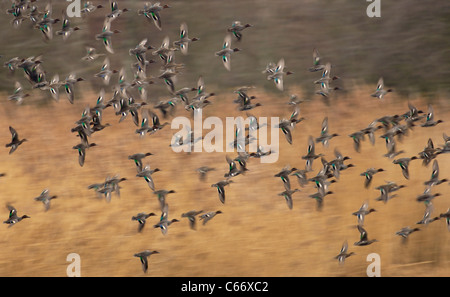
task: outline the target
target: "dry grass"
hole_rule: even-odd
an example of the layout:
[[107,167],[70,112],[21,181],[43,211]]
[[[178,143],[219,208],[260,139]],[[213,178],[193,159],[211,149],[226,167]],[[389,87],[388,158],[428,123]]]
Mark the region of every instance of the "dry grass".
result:
[[[135,127],[130,118],[120,124],[110,108],[105,111],[104,121],[113,125],[91,137],[98,146],[88,150],[84,168],[78,165],[77,152],[71,148],[79,142],[70,131],[85,106],[95,102],[96,94],[86,92],[72,107],[63,97],[60,102],[37,108],[34,104],[17,106],[2,99],[1,138],[5,144],[9,141],[8,125],[15,127],[20,136],[29,139],[11,156],[5,147],[0,170],[8,175],[0,179],[0,205],[11,203],[22,213],[32,217],[11,228],[0,228],[0,276],[66,276],[66,255],[77,252],[81,257],[81,276],[92,276],[366,276],[367,255],[374,252],[381,255],[381,276],[450,276],[449,234],[442,220],[432,223],[410,237],[406,246],[394,233],[405,226],[412,226],[423,217],[424,206],[415,201],[415,197],[424,190],[423,182],[431,175],[431,166],[425,169],[419,160],[411,163],[411,180],[404,179],[398,166],[382,156],[386,150],[383,140],[378,137],[375,146],[363,141],[361,153],[354,152],[351,139],[347,135],[368,125],[372,120],[387,114],[404,113],[407,109],[407,103],[393,94],[382,102],[368,98],[366,88],[345,97],[333,98],[330,107],[317,98],[302,105],[302,113],[307,119],[294,129],[293,145],[289,145],[280,133],[280,158],[275,164],[261,164],[256,158],[249,161],[249,173],[234,178],[235,183],[226,188],[227,197],[226,204],[221,204],[211,184],[221,179],[226,171],[225,153],[174,153],[168,146],[173,133],[169,128],[141,139],[134,133]],[[307,197],[316,190],[310,184],[294,195],[294,207],[290,211],[278,193],[283,191],[283,183],[273,175],[286,165],[303,168],[308,135],[318,136],[323,116],[329,116],[330,131],[339,133],[327,149],[317,144],[316,150],[325,154],[327,159],[332,159],[335,146],[344,154],[351,156],[354,167],[342,172],[340,180],[330,188],[335,194],[327,196],[323,210],[317,212],[314,200]],[[137,223],[130,218],[139,212],[159,212],[157,200],[143,180],[137,177],[133,162],[127,159],[129,154],[149,151],[155,154],[144,161],[163,170],[154,175],[156,188],[177,191],[169,196],[170,216],[182,220],[170,226],[167,236],[151,226],[159,219],[153,216],[142,233],[137,233]],[[443,143],[442,132],[450,130],[448,120],[436,127],[428,128],[417,127],[399,146],[409,157],[422,150],[431,136],[436,145]],[[355,227],[356,219],[352,214],[366,199],[378,211],[365,218],[370,237],[380,241],[366,247],[353,246],[360,236]],[[112,201],[99,200],[87,186],[116,174],[129,179],[122,183],[121,197],[113,196]],[[253,112],[257,116],[288,116],[291,110],[284,103],[289,98],[268,96],[255,90],[255,94],[263,105]],[[230,90],[216,97],[213,105],[204,110],[204,116],[215,115],[220,117],[241,115],[230,102],[235,98]],[[181,214],[192,209],[210,211],[219,209],[224,212],[204,226],[199,224],[196,231],[191,230]],[[397,197],[385,204],[374,200],[379,194],[374,188],[386,181],[395,181],[408,186],[399,191]],[[435,189],[444,195],[435,199],[436,216],[450,206],[448,184],[442,184]],[[384,167],[388,172],[376,174],[372,188],[365,190],[360,173],[370,167]],[[158,250],[160,254],[151,256],[148,275],[142,272],[139,260],[132,255],[145,249]],[[46,213],[42,204],[33,200],[45,187],[58,197]],[[344,239],[349,241],[349,250],[357,253],[340,266],[335,259]],[[450,102],[442,100],[433,102],[437,117],[446,120],[450,114]],[[218,169],[209,174],[205,183],[200,183],[195,169],[204,164]],[[449,155],[438,156],[442,177],[450,177]],[[425,110],[426,102],[420,98],[410,101]],[[314,163],[314,173],[320,169],[319,161]],[[2,212],[5,220],[8,214],[5,207]],[[179,110],[178,115],[184,115],[185,110]]]

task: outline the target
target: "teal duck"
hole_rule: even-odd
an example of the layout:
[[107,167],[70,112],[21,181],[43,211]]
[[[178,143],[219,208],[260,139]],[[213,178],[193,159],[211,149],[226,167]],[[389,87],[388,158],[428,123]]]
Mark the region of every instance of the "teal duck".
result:
[[81,10],[81,14],[83,18],[84,17],[88,14],[93,12],[98,9],[103,8],[103,6],[101,5],[95,5],[93,4],[89,1],[85,1]]
[[85,80],[81,77],[76,78],[75,74],[71,73],[65,80],[62,84],[63,85],[68,99],[71,104],[73,104],[74,100],[74,87],[77,82],[83,81]]
[[134,254],[134,257],[138,257],[140,259],[143,271],[146,273],[148,269],[148,257],[149,257],[153,254],[157,254],[160,252],[156,251],[152,251],[146,250],[145,251]]
[[245,24],[243,24],[239,21],[233,21],[232,26],[227,28],[227,31],[231,33],[236,37],[237,41],[241,41],[242,37],[242,31],[247,28],[252,27],[252,25],[247,23]]
[[43,34],[44,35],[42,35],[45,41],[50,41],[53,37],[53,24],[55,24],[61,20],[57,19],[53,19],[52,16],[52,3],[48,2],[46,6],[41,19],[36,22],[35,28],[39,29]]
[[401,167],[403,176],[407,179],[409,179],[409,164],[411,160],[419,159],[415,156],[408,158],[403,158],[397,159],[393,161],[394,164],[398,164]]
[[154,155],[153,154],[149,152],[147,153],[138,153],[130,155],[128,157],[129,160],[133,160],[136,166],[137,171],[138,173],[142,171],[143,167],[143,165],[142,161],[145,157]]
[[339,254],[334,258],[338,260],[339,264],[344,264],[346,258],[350,257],[350,256],[354,255],[354,252],[352,252],[348,253],[348,243],[349,242],[345,241],[344,242],[342,245],[341,249],[339,253]]
[[62,36],[64,41],[75,31],[79,30],[81,29],[77,26],[72,27],[68,16],[66,10],[63,10],[63,17],[62,26],[61,30],[57,31],[56,34],[56,35],[60,35]]
[[420,231],[420,229],[418,228],[411,228],[408,226],[406,227],[404,227],[400,230],[395,233],[396,235],[400,236],[404,239],[407,239],[409,235],[413,233],[413,232]]
[[352,138],[354,146],[355,151],[359,153],[360,152],[361,142],[362,141],[364,140],[365,134],[363,131],[357,131],[349,135],[348,136]]
[[331,191],[324,191],[318,190],[317,192],[309,195],[309,198],[315,199],[316,201],[316,209],[319,211],[321,211],[323,207],[324,200],[324,196],[329,195],[334,193]]
[[331,77],[330,72],[331,74],[331,64],[329,63],[327,63],[324,68],[320,79],[319,79],[313,82],[315,83],[313,84],[329,83],[334,80],[336,80],[340,78],[336,76]]
[[19,136],[17,132],[14,128],[10,126],[9,128],[11,135],[12,139],[11,142],[5,145],[7,147],[11,147],[9,154],[11,154],[15,151],[16,151],[19,146],[24,142],[28,140],[26,139],[19,139]]
[[448,211],[444,213],[441,213],[439,217],[441,218],[445,218],[446,225],[449,231],[450,231],[450,208],[446,210]]
[[385,89],[384,86],[384,80],[382,77],[378,80],[377,87],[374,93],[371,94],[371,96],[379,99],[383,99],[386,94],[393,91],[392,89]]
[[418,224],[427,225],[430,223],[440,219],[440,217],[431,217],[431,213],[434,211],[434,207],[432,203],[431,202],[426,205],[426,208],[422,219],[415,224]]
[[286,188],[283,192],[278,194],[279,196],[283,196],[284,197],[286,202],[289,209],[292,209],[293,207],[293,203],[292,196],[295,192],[299,192],[300,191],[299,189],[295,189],[291,190]]
[[340,135],[336,133],[330,134],[329,135],[328,129],[329,131],[328,124],[328,117],[325,117],[323,121],[322,122],[322,126],[320,136],[315,139],[316,143],[323,143],[321,144],[325,147],[328,147],[329,143],[329,141],[333,138]]
[[312,136],[309,136],[308,141],[308,145],[307,154],[303,156],[302,155],[302,159],[306,160],[306,167],[305,167],[307,171],[311,171],[312,169],[313,162],[314,160],[323,156],[323,154],[316,154],[315,151],[315,147],[314,140]]
[[199,219],[203,221],[202,225],[203,224],[204,225],[218,214],[222,214],[223,212],[219,210],[215,211],[212,211],[205,213],[201,215],[200,215]]
[[430,204],[433,199],[437,197],[442,196],[442,194],[438,193],[431,194],[431,187],[426,187],[426,188],[422,194],[417,196],[416,201],[420,202],[424,202],[426,204]]
[[447,179],[439,179],[439,168],[438,161],[436,160],[434,160],[432,167],[432,172],[431,176],[429,180],[424,182],[425,185],[429,187],[430,187],[441,184],[441,183],[446,182],[449,180]]
[[206,176],[208,172],[213,171],[216,169],[211,167],[205,166],[203,166],[196,169],[199,175],[199,179],[202,181],[204,181],[206,180]]
[[154,182],[152,176],[155,172],[159,172],[161,170],[158,168],[152,169],[151,170],[149,165],[147,165],[139,172],[138,172],[136,176],[139,177],[143,177],[147,183],[151,190],[155,191]]
[[23,88],[20,82],[16,81],[15,84],[15,88],[13,94],[12,93],[9,97],[8,95],[8,100],[13,101],[14,101],[18,104],[22,104],[25,98],[31,96],[27,93],[25,93]]
[[154,228],[160,228],[163,235],[166,235],[168,231],[168,227],[173,223],[178,222],[180,221],[177,219],[167,220],[169,219],[165,218],[161,220],[156,224],[155,223]]
[[227,180],[222,180],[216,183],[211,185],[211,187],[215,187],[217,189],[219,197],[219,200],[223,203],[225,203],[225,188],[223,188],[231,183],[233,183],[233,181],[229,179],[225,179]]
[[431,160],[435,159],[438,155],[442,153],[442,150],[439,149],[434,147],[434,144],[431,138],[429,138],[427,144],[427,145],[422,151],[418,153],[419,158],[422,159],[422,165],[424,166],[428,166],[431,161]]
[[79,157],[78,158],[79,164],[82,168],[84,164],[86,156],[86,150],[91,147],[96,146],[96,144],[94,143],[87,144],[85,143],[81,143],[73,147],[74,150],[75,148],[78,152]]
[[96,49],[93,47],[86,47],[86,55],[81,58],[84,61],[92,61],[100,57],[105,56],[105,54],[98,54]]
[[224,67],[229,71],[231,71],[231,55],[232,53],[240,51],[242,49],[236,48],[231,48],[231,37],[230,35],[226,35],[224,39],[223,45],[221,50],[217,51],[215,54],[216,56],[220,56],[222,60]]
[[381,172],[386,171],[382,168],[377,168],[379,169],[373,168],[369,168],[364,172],[359,175],[365,177],[364,187],[367,189],[371,184],[373,179],[373,175],[379,172]]
[[173,190],[169,190],[161,189],[163,190],[158,190],[153,192],[157,197],[160,205],[160,209],[161,209],[163,213],[168,211],[164,211],[165,207],[167,207],[166,198],[168,194],[177,193]]
[[152,21],[156,27],[160,30],[162,30],[162,24],[160,16],[160,13],[163,9],[170,8],[170,6],[165,4],[161,6],[159,2],[157,2],[153,4],[150,2],[146,2],[144,6],[144,9],[140,10],[138,10],[138,15],[143,15],[145,16],[147,20]]
[[360,225],[364,225],[364,220],[366,215],[370,214],[371,212],[375,212],[376,210],[372,208],[369,208],[369,204],[368,201],[365,201],[362,205],[358,211],[352,213],[353,216],[354,214],[357,218],[359,226]]
[[284,58],[281,58],[275,67],[271,69],[268,69],[269,75],[268,73],[267,80],[273,80],[278,90],[283,91],[284,89],[284,76],[287,75],[293,74],[294,73],[290,71],[284,72],[284,70],[286,67]]
[[325,67],[326,66],[320,63],[321,59],[321,57],[319,52],[315,47],[313,50],[313,66],[308,69],[311,72],[323,71]]
[[373,239],[369,240],[367,231],[360,225],[357,225],[357,228],[360,233],[360,239],[359,241],[354,243],[354,245],[359,246],[364,246],[369,245],[373,243],[378,241],[379,240]]
[[120,31],[119,30],[115,30],[111,31],[111,21],[109,18],[105,18],[102,29],[101,33],[100,33],[95,36],[96,40],[101,40],[106,49],[109,53],[114,54],[114,50],[112,46],[112,44],[111,37],[115,34],[120,33]]
[[144,228],[146,223],[146,219],[147,219],[152,216],[156,216],[157,215],[152,212],[148,213],[139,213],[136,215],[131,217],[133,221],[138,221],[139,225],[138,230],[138,232],[142,232],[143,228]]
[[39,201],[43,203],[44,205],[45,211],[48,211],[50,208],[50,201],[57,198],[57,196],[55,195],[50,196],[49,194],[49,190],[48,189],[44,189],[40,195],[38,197],[34,198],[35,201]]
[[195,230],[196,228],[196,216],[201,215],[199,214],[203,213],[203,210],[198,211],[194,210],[192,210],[182,214],[181,217],[186,217],[189,221],[189,225],[192,230]]
[[400,189],[406,187],[405,185],[399,185],[393,182],[389,182],[386,184],[384,184],[377,187],[375,189],[380,191],[380,196],[375,199],[377,201],[382,201],[385,203],[386,203],[391,199],[397,196],[396,194],[392,195],[389,194]]
[[9,215],[8,219],[3,222],[4,223],[10,225],[7,227],[12,227],[12,226],[26,218],[31,218],[27,215],[18,216],[16,208],[15,208],[11,205],[7,205],[7,207],[9,211]]
[[307,175],[308,171],[305,169],[298,169],[296,170],[289,175],[294,176],[298,177],[297,178],[298,184],[299,182],[300,187],[303,187],[307,185],[308,184],[308,180]]
[[190,43],[200,40],[197,37],[189,38],[188,33],[188,27],[187,25],[184,21],[180,26],[180,39],[176,41],[172,42],[174,46],[179,46],[180,50],[183,55],[187,55],[188,53],[188,48]]
[[291,188],[290,182],[289,175],[298,170],[294,167],[292,168],[288,165],[287,164],[281,171],[274,175],[274,177],[280,177],[283,183],[286,190],[290,190]]
[[101,78],[103,82],[105,85],[109,85],[110,81],[112,75],[119,72],[119,71],[111,69],[110,63],[110,59],[107,57],[106,57],[99,72],[93,75],[96,77]]
[[285,138],[289,144],[292,144],[293,141],[292,136],[292,122],[289,120],[283,119],[282,122],[281,120],[277,126],[279,128],[280,128],[283,133],[285,137]]
[[118,5],[118,1],[112,1],[110,0],[110,5],[111,11],[110,13],[106,15],[106,17],[110,22],[116,19],[123,13],[128,11],[128,9],[127,8],[119,9]]
[[428,111],[426,117],[426,121],[420,126],[425,127],[433,127],[437,125],[438,124],[444,122],[441,120],[434,120],[434,112],[433,108],[431,104],[429,104],[428,107]]

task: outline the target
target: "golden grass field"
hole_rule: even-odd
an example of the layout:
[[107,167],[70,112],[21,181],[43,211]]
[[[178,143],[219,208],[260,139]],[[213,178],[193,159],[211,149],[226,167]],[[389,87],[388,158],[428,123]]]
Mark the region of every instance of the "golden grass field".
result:
[[[105,109],[103,122],[113,125],[93,135],[91,140],[98,145],[88,150],[85,165],[79,166],[76,151],[71,148],[80,141],[70,130],[87,104],[94,105],[98,94],[94,91],[81,93],[81,83],[77,85],[75,105],[70,105],[63,93],[60,101],[38,106],[36,96],[27,98],[28,103],[18,106],[2,97],[0,107],[2,111],[0,136],[4,144],[10,141],[9,125],[13,126],[23,138],[29,139],[11,155],[3,147],[0,171],[8,174],[0,179],[0,215],[6,220],[9,211],[3,206],[10,203],[18,209],[19,215],[26,214],[31,217],[10,228],[5,225],[0,230],[0,277],[66,276],[67,254],[78,253],[81,258],[81,277],[188,277],[211,276],[215,277],[366,276],[367,254],[378,253],[381,258],[381,276],[450,276],[450,234],[443,220],[436,221],[410,236],[406,245],[394,233],[407,225],[412,227],[422,218],[425,207],[414,199],[425,190],[423,182],[431,176],[431,166],[423,168],[421,159],[410,164],[410,181],[402,176],[400,167],[384,156],[386,148],[378,130],[375,147],[365,140],[360,153],[355,152],[349,134],[365,127],[375,119],[385,115],[401,114],[407,111],[407,101],[391,93],[382,102],[370,97],[371,88],[356,89],[352,93],[331,98],[331,104],[326,106],[318,96],[301,105],[301,115],[307,119],[296,126],[293,135],[293,144],[289,145],[280,132],[280,154],[277,163],[262,165],[258,159],[250,159],[247,174],[233,177],[234,183],[226,187],[226,203],[222,205],[212,184],[222,179],[228,168],[224,153],[174,153],[169,146],[174,131],[167,127],[155,134],[140,138],[130,117],[120,124],[112,109]],[[286,165],[303,169],[305,163],[300,157],[306,153],[308,135],[318,136],[324,116],[328,116],[330,133],[338,132],[340,136],[333,139],[327,149],[316,143],[316,152],[324,153],[326,159],[332,160],[334,147],[349,156],[354,167],[342,172],[338,182],[329,187],[335,194],[326,196],[323,211],[317,211],[315,201],[307,196],[316,191],[311,183],[293,196],[294,204],[292,211],[288,209],[283,197],[276,195],[284,190],[281,180],[273,176]],[[442,133],[450,134],[450,101],[437,99],[432,101],[436,118],[445,122],[433,128],[416,127],[397,147],[406,152],[403,157],[415,155],[426,146],[428,138],[432,138],[436,146],[443,144]],[[171,225],[166,236],[152,226],[160,218],[158,201],[143,179],[136,177],[135,164],[126,156],[138,152],[151,152],[156,155],[145,158],[144,163],[162,169],[153,175],[156,189],[176,190],[166,198],[170,207],[169,217],[181,220]],[[255,89],[252,93],[263,106],[251,111],[256,116],[289,116],[292,108],[286,105],[288,94],[266,94]],[[236,97],[230,89],[218,93],[203,113],[204,118],[212,115],[220,117],[242,115],[231,102]],[[353,246],[359,238],[355,216],[350,215],[366,200],[378,211],[367,216],[364,224],[370,237],[380,241],[365,247]],[[121,197],[114,194],[109,204],[86,187],[117,174],[128,179],[121,183]],[[198,224],[197,230],[191,230],[181,214],[192,209],[208,211],[219,210],[223,212],[205,225]],[[398,196],[386,204],[374,200],[380,194],[374,188],[387,180],[408,186],[398,191]],[[445,182],[432,190],[444,194],[434,200],[436,216],[450,208],[449,185]],[[376,174],[371,188],[365,190],[360,173],[371,167],[381,167],[388,171]],[[46,188],[58,196],[47,213],[41,203],[33,200]],[[149,271],[144,275],[139,260],[132,255],[146,249],[160,251],[149,258]],[[140,212],[155,212],[158,216],[149,218],[142,233],[137,233],[137,223],[130,218]],[[356,252],[341,267],[335,258],[344,240],[349,242],[349,251]],[[450,177],[449,154],[438,155],[441,178]],[[215,167],[204,183],[200,182],[195,169],[204,165]],[[421,98],[409,98],[410,102],[426,112],[428,101]],[[317,159],[309,176],[319,171],[321,164]],[[181,106],[176,115],[189,115]],[[297,180],[291,179],[292,187],[298,187]]]

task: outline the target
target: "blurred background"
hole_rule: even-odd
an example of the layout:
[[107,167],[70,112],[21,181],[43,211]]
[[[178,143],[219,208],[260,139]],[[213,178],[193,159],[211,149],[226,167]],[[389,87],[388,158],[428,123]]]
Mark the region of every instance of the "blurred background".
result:
[[[381,276],[450,276],[449,233],[443,219],[424,226],[405,243],[394,233],[406,226],[414,226],[422,218],[425,207],[414,199],[424,191],[423,183],[431,176],[431,166],[425,167],[420,160],[411,162],[409,181],[402,176],[400,168],[384,157],[386,146],[378,131],[375,145],[363,141],[360,153],[355,152],[349,135],[383,116],[406,113],[410,102],[426,113],[428,104],[433,104],[436,118],[445,122],[430,128],[416,127],[397,146],[403,157],[417,155],[431,137],[436,147],[443,144],[443,133],[450,134],[448,93],[450,89],[450,1],[381,1],[381,18],[370,18],[365,14],[369,2],[344,0],[334,1],[217,1],[160,1],[171,6],[161,12],[162,31],[137,13],[146,1],[119,1],[119,8],[129,10],[112,23],[112,29],[121,30],[111,38],[115,54],[107,53],[101,42],[95,39],[109,10],[109,1],[91,1],[104,6],[83,18],[71,18],[71,25],[81,27],[65,41],[58,35],[47,43],[27,19],[16,29],[11,24],[12,16],[5,13],[12,1],[2,0],[0,22],[2,27],[1,62],[17,57],[41,56],[48,79],[57,73],[62,80],[71,73],[87,80],[76,84],[74,105],[68,103],[62,90],[60,102],[53,101],[48,91],[32,89],[20,70],[12,74],[4,67],[0,70],[1,114],[0,137],[5,144],[11,140],[8,126],[13,126],[27,141],[10,156],[4,147],[0,172],[7,174],[0,178],[0,204],[12,203],[19,211],[32,217],[11,228],[0,228],[0,276],[66,276],[66,256],[72,252],[81,255],[81,276],[366,276],[367,254],[375,252],[381,256]],[[234,90],[243,85],[256,86],[250,92],[262,106],[252,111],[255,116],[288,118],[293,108],[286,104],[291,93],[310,101],[301,104],[301,115],[307,118],[293,130],[293,144],[289,145],[280,133],[280,157],[275,164],[261,164],[257,158],[249,161],[247,174],[233,178],[234,183],[226,187],[226,203],[222,205],[212,184],[222,179],[228,168],[224,153],[174,153],[169,146],[174,131],[167,127],[155,134],[139,138],[131,118],[121,122],[111,109],[105,109],[103,122],[111,125],[91,138],[98,145],[88,150],[84,167],[79,166],[77,153],[72,147],[80,142],[71,130],[87,105],[93,106],[101,88],[105,89],[108,101],[119,76],[113,75],[109,87],[93,75],[101,69],[103,56],[91,62],[82,61],[87,45],[110,57],[112,69],[125,69],[128,82],[133,76],[130,65],[136,60],[127,52],[145,38],[157,49],[167,35],[172,42],[178,39],[181,22],[187,22],[190,36],[201,40],[190,44],[188,56],[175,53],[176,62],[186,65],[175,81],[177,88],[196,87],[199,76],[203,76],[207,91],[216,93],[212,105],[204,109],[203,116],[245,116],[232,102],[236,97]],[[330,160],[334,158],[334,148],[339,149],[355,167],[342,172],[339,181],[330,187],[334,194],[326,196],[323,209],[318,211],[314,200],[308,197],[316,191],[311,183],[301,189],[293,176],[291,184],[302,191],[293,195],[294,207],[290,211],[280,194],[284,189],[281,180],[274,177],[285,165],[303,169],[309,134],[318,137],[324,116],[329,118],[330,132],[339,134],[326,149],[317,143],[316,150]],[[159,202],[143,179],[136,177],[135,165],[127,156],[139,152],[153,152],[143,163],[162,170],[154,175],[156,189],[176,190],[167,197],[171,216],[181,221],[171,225],[166,236],[153,226],[159,219]],[[342,89],[330,96],[328,105],[316,93],[314,82],[321,74],[309,72],[314,47],[318,49],[324,62],[333,63],[332,74],[342,78],[335,83]],[[230,73],[214,53],[221,48],[228,27],[236,20],[254,25],[244,31],[240,43],[233,39],[232,46],[243,50],[232,54]],[[121,197],[113,196],[109,204],[86,187],[115,174],[128,179],[121,183]],[[365,200],[377,211],[366,217],[365,228],[376,243],[365,247],[353,246],[359,238],[354,213]],[[283,93],[261,73],[269,62],[276,62],[283,57],[288,70],[295,73],[285,77]],[[224,212],[192,231],[181,214],[192,209]],[[406,185],[387,204],[374,200],[380,193],[373,188],[388,181]],[[149,88],[148,104],[151,110],[154,103],[171,98],[166,86],[157,78]],[[448,182],[432,190],[443,195],[434,199],[435,217],[450,207]],[[146,249],[158,250],[160,254],[150,256],[148,273],[144,274],[134,254]],[[47,212],[34,200],[45,188],[58,197]],[[380,76],[393,91],[381,101],[370,97]],[[371,167],[382,167],[387,171],[375,175],[372,187],[365,190],[361,173]],[[28,96],[21,106],[7,100],[19,80]],[[155,212],[141,233],[137,233],[137,223],[130,218],[139,212]],[[346,239],[353,254],[342,266],[334,259]],[[441,178],[450,177],[448,154],[438,155]],[[53,18],[60,18],[68,2],[53,0]],[[215,167],[204,182],[200,181],[195,170],[201,166]],[[160,72],[158,64],[151,64],[147,75],[157,77]],[[320,170],[322,164],[316,160],[311,176]],[[181,106],[174,115],[190,116]],[[40,0],[33,3],[43,10],[47,2]],[[6,206],[1,213],[6,221],[8,213]],[[157,60],[149,51],[146,58]]]

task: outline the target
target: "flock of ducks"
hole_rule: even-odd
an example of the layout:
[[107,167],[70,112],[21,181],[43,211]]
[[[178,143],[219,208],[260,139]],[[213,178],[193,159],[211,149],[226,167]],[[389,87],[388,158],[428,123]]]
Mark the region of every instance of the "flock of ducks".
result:
[[[102,29],[95,37],[108,53],[99,53],[95,47],[86,47],[86,55],[80,60],[91,63],[103,58],[102,66],[92,79],[100,79],[106,87],[110,85],[112,77],[118,76],[112,99],[107,101],[104,88],[100,90],[95,106],[85,108],[72,129],[81,142],[72,148],[77,151],[79,165],[83,166],[86,161],[86,153],[97,145],[89,140],[92,135],[110,126],[101,122],[104,110],[111,107],[120,122],[131,116],[136,128],[136,134],[142,137],[156,133],[168,125],[167,121],[162,122],[156,111],[151,111],[148,99],[148,88],[159,81],[166,86],[171,98],[153,105],[164,120],[174,115],[176,106],[182,105],[190,113],[210,106],[214,94],[206,91],[204,78],[200,76],[195,87],[176,88],[176,77],[185,66],[175,62],[175,52],[188,56],[191,43],[199,41],[198,37],[189,37],[187,23],[181,23],[179,39],[171,43],[167,36],[158,47],[149,46],[147,38],[128,51],[136,60],[131,66],[134,76],[132,81],[127,81],[124,69],[111,69],[110,58],[115,53],[113,43],[114,35],[121,32],[112,28],[115,20],[125,13],[133,13],[132,9],[119,8],[119,1],[110,1],[110,10],[105,16]],[[424,167],[433,162],[430,180],[424,182],[425,190],[417,197],[417,201],[424,204],[426,209],[423,217],[417,224],[428,224],[444,218],[450,232],[450,209],[433,218],[433,199],[441,195],[431,191],[448,179],[439,179],[439,167],[437,157],[450,151],[450,137],[443,134],[444,144],[440,147],[435,147],[431,138],[422,152],[410,157],[399,157],[405,151],[398,151],[396,143],[406,136],[417,126],[428,128],[437,126],[443,120],[435,120],[433,108],[430,104],[426,113],[409,103],[408,109],[404,114],[381,117],[373,120],[367,126],[350,134],[356,152],[360,152],[360,148],[367,135],[371,144],[375,145],[376,133],[383,131],[379,137],[385,140],[387,152],[384,156],[400,167],[403,178],[410,179],[409,164],[421,159]],[[306,152],[301,158],[305,163],[304,169],[291,168],[288,164],[273,176],[282,180],[284,188],[278,195],[283,197],[289,209],[293,209],[293,195],[301,190],[292,186],[290,178],[295,176],[300,188],[312,183],[318,192],[308,196],[316,201],[318,210],[322,208],[325,197],[333,193],[328,187],[339,181],[341,171],[355,166],[345,162],[351,158],[342,154],[335,148],[333,161],[326,160],[324,154],[316,153],[315,144],[327,148],[339,134],[330,132],[329,122],[326,116],[316,137],[309,136]],[[25,58],[13,57],[3,63],[12,75],[18,69],[22,69],[32,88],[50,92],[53,99],[59,101],[61,88],[72,105],[75,101],[77,84],[87,80],[72,73],[61,81],[58,74],[48,79],[43,56]],[[19,28],[23,22],[30,22],[40,31],[45,42],[50,42],[54,36],[53,29],[61,20],[52,17],[52,3],[48,1],[41,12],[36,0],[12,0],[11,8],[7,10],[13,26]],[[171,224],[176,223],[178,219],[169,219],[168,194],[174,194],[174,190],[157,189],[152,176],[161,170],[143,162],[154,154],[148,152],[132,154],[127,158],[135,163],[137,173],[136,177],[144,180],[159,201],[161,214],[157,223],[152,226],[166,235]],[[228,167],[223,179],[211,185],[217,192],[220,203],[224,204],[226,200],[225,189],[232,184],[235,177],[246,173],[248,161],[253,158],[261,158],[272,153],[260,147],[256,153],[239,152],[237,157],[225,156]],[[322,73],[313,83],[319,87],[315,94],[327,99],[341,88],[332,84],[341,77],[331,75],[332,63],[322,63],[318,49],[313,49],[313,65],[306,71]],[[221,49],[214,53],[222,62],[225,69],[231,71],[231,57],[242,49],[231,46],[234,41],[243,44],[243,31],[254,26],[236,21],[225,30],[226,34]],[[293,107],[293,113],[278,124],[288,144],[293,145],[293,128],[304,120],[300,115],[300,104],[305,101],[292,94],[287,103]],[[288,70],[282,57],[277,63],[269,62],[263,72],[279,91],[284,91],[284,77],[295,73]],[[363,246],[375,243],[377,239],[370,239],[364,225],[364,217],[375,211],[366,200],[359,209],[351,214],[357,217],[357,227],[360,237],[354,246]],[[113,193],[120,195],[120,183],[128,179],[115,176],[89,186],[98,196],[110,201]],[[163,26],[161,15],[171,6],[147,2],[143,8],[134,12],[139,16],[143,16],[160,31]],[[238,97],[234,101],[238,106],[238,110],[247,112],[262,105],[252,101],[257,98],[248,94],[252,87],[238,87],[234,92]],[[190,210],[180,215],[187,220],[191,229],[195,230],[197,219],[205,224],[223,211]],[[392,193],[406,187],[392,182],[375,187],[381,194],[376,200],[386,203],[397,195]],[[54,33],[66,40],[77,31],[84,29],[72,26],[66,12],[62,13],[61,29]],[[7,98],[21,105],[30,95],[17,80],[13,93]],[[153,212],[139,212],[130,219],[138,224],[137,232],[143,232],[146,222],[152,217],[159,217]],[[13,127],[9,127],[11,139],[7,146],[11,155],[25,142]],[[376,174],[388,170],[381,168],[369,168],[360,174],[364,179],[364,187],[369,189]],[[13,226],[29,216],[25,215],[19,216],[17,209],[8,204],[9,216],[3,223]],[[384,86],[384,80],[380,78],[374,92],[370,96],[382,100],[393,90]],[[194,139],[192,131],[188,131],[186,137],[178,137],[170,146],[194,145],[199,139]],[[148,257],[159,251],[144,250],[133,255],[141,260],[143,272],[148,272]],[[46,211],[50,209],[50,202],[57,197],[45,189],[35,200],[43,203]],[[83,18],[105,7],[86,1],[81,10]],[[336,259],[341,263],[355,252],[348,252],[348,244],[345,240]],[[420,228],[407,226],[395,233],[405,239]],[[197,169],[200,181],[205,181],[207,174],[217,169],[203,166]],[[160,73],[157,77],[147,76],[151,64],[160,64]],[[250,115],[252,119],[249,129],[260,129],[256,117]],[[312,163],[321,161],[321,169],[314,176]],[[246,135],[244,146],[256,140]],[[131,92],[136,92],[141,100],[137,101]],[[147,54],[157,57],[157,60],[148,59]],[[239,143],[235,140],[234,147],[241,148]],[[236,135],[246,131],[236,131]]]

